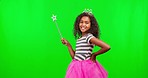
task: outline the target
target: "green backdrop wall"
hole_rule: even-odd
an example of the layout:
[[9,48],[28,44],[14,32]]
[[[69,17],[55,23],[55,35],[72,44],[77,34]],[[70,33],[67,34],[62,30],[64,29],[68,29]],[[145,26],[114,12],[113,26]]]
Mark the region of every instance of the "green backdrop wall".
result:
[[[71,1],[65,0],[0,0],[0,78],[64,78],[66,71],[67,67],[71,61],[71,59],[67,49],[61,42],[60,37],[56,28],[55,24],[51,18],[52,14],[57,15],[57,22],[61,31],[63,36],[72,44],[73,48],[75,48],[75,39],[73,35],[73,25],[76,17],[86,8],[91,8],[96,18],[99,23],[101,31],[101,40],[107,43],[111,46],[111,50],[104,54],[97,56],[97,60],[102,64],[109,74],[109,78],[148,78],[147,74],[148,70],[148,51],[147,47],[148,41],[148,0],[75,0]],[[95,47],[94,52],[100,49],[99,47]]]

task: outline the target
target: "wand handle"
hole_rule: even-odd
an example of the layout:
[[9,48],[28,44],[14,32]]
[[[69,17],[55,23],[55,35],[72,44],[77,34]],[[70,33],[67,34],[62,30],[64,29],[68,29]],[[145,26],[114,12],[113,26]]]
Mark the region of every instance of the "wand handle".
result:
[[58,30],[59,35],[60,33],[60,38],[63,38],[59,28],[57,23],[58,22],[54,21]]

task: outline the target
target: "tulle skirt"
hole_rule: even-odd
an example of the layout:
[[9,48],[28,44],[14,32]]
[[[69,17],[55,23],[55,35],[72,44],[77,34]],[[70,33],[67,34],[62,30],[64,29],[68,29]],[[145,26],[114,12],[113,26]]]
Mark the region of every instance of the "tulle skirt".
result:
[[95,63],[93,62],[89,59],[90,60],[85,60],[81,61],[73,60],[72,61],[69,66],[67,70],[65,78],[107,78],[108,76],[107,72],[106,71],[97,60]]

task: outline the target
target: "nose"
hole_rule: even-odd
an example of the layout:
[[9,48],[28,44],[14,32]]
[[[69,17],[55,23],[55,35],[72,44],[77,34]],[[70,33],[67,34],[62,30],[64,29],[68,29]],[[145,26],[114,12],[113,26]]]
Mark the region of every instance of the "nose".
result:
[[86,24],[84,23],[82,23],[82,26],[86,26]]

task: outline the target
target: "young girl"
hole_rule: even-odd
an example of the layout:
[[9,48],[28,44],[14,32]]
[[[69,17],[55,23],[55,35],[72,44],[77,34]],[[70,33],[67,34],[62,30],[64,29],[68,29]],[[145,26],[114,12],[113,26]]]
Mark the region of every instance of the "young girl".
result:
[[[66,77],[64,78],[107,78],[108,74],[107,73],[104,69],[99,62],[96,61],[96,56],[106,52],[110,49],[110,46],[104,42],[99,39],[99,29],[98,24],[95,18],[92,13],[84,12],[77,17],[74,26],[74,34],[75,38],[77,38],[76,46],[76,50],[73,50],[71,44],[65,39],[61,39],[62,43],[66,45],[68,49],[73,60],[72,61],[69,66],[67,70]],[[92,53],[92,50],[95,45],[101,47],[101,49],[97,51],[99,52]]]

